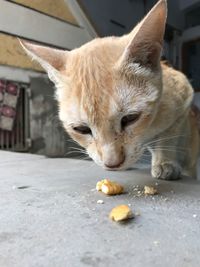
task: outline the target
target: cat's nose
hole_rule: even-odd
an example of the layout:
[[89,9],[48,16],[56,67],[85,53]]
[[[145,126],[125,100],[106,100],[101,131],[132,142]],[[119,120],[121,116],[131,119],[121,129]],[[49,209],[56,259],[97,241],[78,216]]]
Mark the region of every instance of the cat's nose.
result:
[[124,151],[122,147],[115,146],[111,144],[112,145],[107,144],[102,147],[103,156],[102,158],[105,168],[109,170],[118,169],[124,163],[125,159],[125,155]]
[[123,164],[125,160],[125,156],[124,156],[118,161],[113,161],[111,160],[107,162],[104,162],[104,164],[106,167],[106,168],[110,169],[114,169],[118,168]]

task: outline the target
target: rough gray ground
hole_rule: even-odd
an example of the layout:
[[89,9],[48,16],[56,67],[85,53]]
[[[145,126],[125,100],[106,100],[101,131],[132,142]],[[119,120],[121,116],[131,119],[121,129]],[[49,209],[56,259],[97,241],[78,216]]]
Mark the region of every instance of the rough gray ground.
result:
[[[68,159],[47,159],[41,156],[0,152],[0,267],[7,267],[57,267],[108,266],[141,267],[155,267],[160,266],[165,267],[200,267],[200,183],[188,179],[175,182],[158,181],[159,195],[152,197],[139,196],[138,190],[134,189],[137,184],[141,188],[145,185],[155,185],[156,181],[151,178],[148,170],[132,170],[124,172],[106,172],[91,162]],[[127,193],[119,196],[111,197],[105,196],[94,190],[97,181],[106,177],[118,181],[124,185]],[[133,211],[141,213],[135,219],[123,224],[114,223],[107,218],[110,210],[118,204],[130,204]],[[99,199],[104,200],[104,204],[96,204]]]

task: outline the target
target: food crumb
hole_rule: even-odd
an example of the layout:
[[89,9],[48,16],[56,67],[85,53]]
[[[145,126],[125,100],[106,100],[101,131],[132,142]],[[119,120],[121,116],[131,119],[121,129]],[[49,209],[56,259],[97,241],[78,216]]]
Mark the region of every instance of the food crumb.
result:
[[122,186],[119,184],[115,182],[111,181],[107,179],[103,179],[105,180],[102,180],[98,182],[97,182],[96,186],[96,190],[99,191],[103,192],[105,194],[109,195],[113,195],[122,194],[124,190],[123,186]]
[[112,220],[117,222],[126,220],[130,219],[134,217],[133,214],[133,213],[130,208],[126,205],[120,205],[112,209],[109,216],[111,220]]
[[97,200],[97,204],[104,204],[104,201],[102,200]]
[[158,192],[156,188],[152,186],[144,186],[144,194],[147,195],[153,195],[158,194]]

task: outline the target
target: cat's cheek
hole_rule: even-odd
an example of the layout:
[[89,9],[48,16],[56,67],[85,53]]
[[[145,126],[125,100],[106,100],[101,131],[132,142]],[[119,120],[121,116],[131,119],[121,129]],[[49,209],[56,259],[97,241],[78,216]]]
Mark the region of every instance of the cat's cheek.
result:
[[144,150],[142,146],[138,144],[139,145],[135,145],[135,144],[131,146],[131,145],[125,147],[126,152],[126,156],[127,160],[126,160],[124,168],[125,168],[125,169],[133,166],[134,164],[135,163],[141,158],[144,152]]
[[72,139],[76,141],[79,145],[85,148],[87,148],[89,144],[91,141],[91,137],[88,135],[77,134],[73,132],[68,131],[68,133]]
[[103,166],[103,163],[101,157],[101,153],[99,152],[97,147],[95,143],[93,142],[89,143],[89,144],[87,148],[87,152],[90,157],[91,158],[92,158],[95,163],[100,166]]

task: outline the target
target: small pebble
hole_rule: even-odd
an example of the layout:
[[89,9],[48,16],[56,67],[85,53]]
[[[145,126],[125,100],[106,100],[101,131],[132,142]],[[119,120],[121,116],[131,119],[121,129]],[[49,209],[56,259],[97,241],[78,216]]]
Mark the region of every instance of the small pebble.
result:
[[193,218],[196,218],[197,216],[197,214],[193,214]]
[[96,191],[96,188],[94,188],[89,191]]
[[97,204],[104,204],[104,201],[103,200],[99,200],[98,199]]
[[155,244],[153,245],[157,245],[155,246],[159,245],[159,243],[161,242],[157,241],[152,242]]
[[18,186],[17,189],[25,189],[29,188],[29,186]]
[[135,212],[135,216],[140,216],[141,215],[140,212]]

